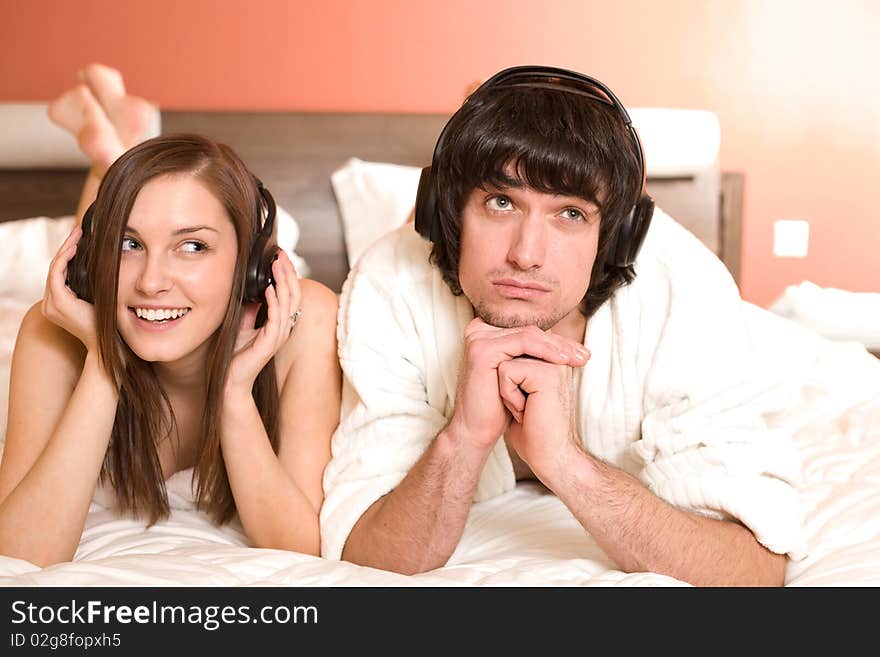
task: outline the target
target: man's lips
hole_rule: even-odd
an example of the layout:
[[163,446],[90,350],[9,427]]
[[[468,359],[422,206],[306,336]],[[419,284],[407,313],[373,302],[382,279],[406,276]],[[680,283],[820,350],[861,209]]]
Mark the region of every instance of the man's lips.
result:
[[533,299],[542,296],[551,290],[547,287],[538,283],[530,281],[521,281],[514,279],[498,279],[492,282],[494,288],[500,296],[515,299]]
[[511,287],[515,287],[545,292],[549,292],[551,288],[533,281],[522,281],[515,279],[505,278],[493,281],[493,285],[501,285]]

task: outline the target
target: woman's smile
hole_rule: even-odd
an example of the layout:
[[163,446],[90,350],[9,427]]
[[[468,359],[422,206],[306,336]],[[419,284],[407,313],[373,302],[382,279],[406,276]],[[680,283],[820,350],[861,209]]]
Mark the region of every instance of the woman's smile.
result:
[[188,307],[171,307],[157,308],[142,306],[130,307],[129,310],[135,317],[135,326],[139,329],[154,332],[161,332],[170,330],[176,326],[180,325],[192,309]]

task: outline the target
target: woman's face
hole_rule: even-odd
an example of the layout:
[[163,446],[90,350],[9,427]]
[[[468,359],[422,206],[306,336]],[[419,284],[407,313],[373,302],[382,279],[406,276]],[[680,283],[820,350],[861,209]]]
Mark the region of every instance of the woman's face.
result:
[[206,342],[221,325],[230,299],[238,247],[234,225],[220,202],[205,185],[191,174],[161,176],[147,183],[137,196],[123,237],[117,303],[117,321],[120,334],[133,352],[145,361],[166,363],[203,358]]

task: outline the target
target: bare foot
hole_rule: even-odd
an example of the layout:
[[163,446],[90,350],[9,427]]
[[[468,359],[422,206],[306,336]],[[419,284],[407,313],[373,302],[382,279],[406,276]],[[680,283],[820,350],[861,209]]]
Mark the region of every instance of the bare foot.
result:
[[115,128],[86,84],[78,84],[50,103],[48,113],[51,120],[68,131],[76,137],[79,147],[101,174],[126,150],[119,137]]
[[117,70],[98,63],[94,63],[87,66],[79,72],[79,77],[88,87],[113,125],[123,146],[127,149],[141,142],[148,128],[152,111],[151,103],[142,98],[127,94],[125,88],[122,76]]

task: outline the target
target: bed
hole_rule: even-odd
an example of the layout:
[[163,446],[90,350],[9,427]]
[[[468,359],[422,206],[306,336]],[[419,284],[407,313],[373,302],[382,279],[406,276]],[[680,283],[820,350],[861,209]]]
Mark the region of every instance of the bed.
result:
[[[251,548],[237,522],[218,529],[192,507],[187,471],[168,480],[172,517],[147,529],[142,522],[117,515],[97,491],[74,561],[42,569],[26,561],[0,556],[0,584],[7,586],[242,586],[685,586],[683,582],[655,573],[625,573],[617,570],[560,502],[539,485],[525,482],[508,494],[474,506],[458,549],[445,567],[412,577],[294,553]],[[270,189],[292,223],[285,246],[298,256],[302,273],[339,291],[351,264],[374,238],[407,220],[420,167],[429,163],[434,143],[447,117],[438,115],[333,114],[164,111],[159,120],[162,132],[200,131],[232,145]],[[804,380],[804,392],[791,427],[803,460],[802,496],[809,550],[807,558],[788,565],[787,586],[875,586],[880,584],[880,363],[856,343],[832,342],[782,317],[748,306],[770,356],[783,359],[791,374]],[[707,111],[633,109],[648,157],[649,191],[663,209],[699,237],[720,258],[738,281],[743,175],[720,170],[717,157],[720,134],[716,117]],[[69,227],[86,171],[74,165],[0,163],[0,230],[8,256],[0,269],[0,439],[5,435],[9,369],[17,326],[28,305],[39,296],[46,264]],[[668,157],[657,156],[664,142]]]

